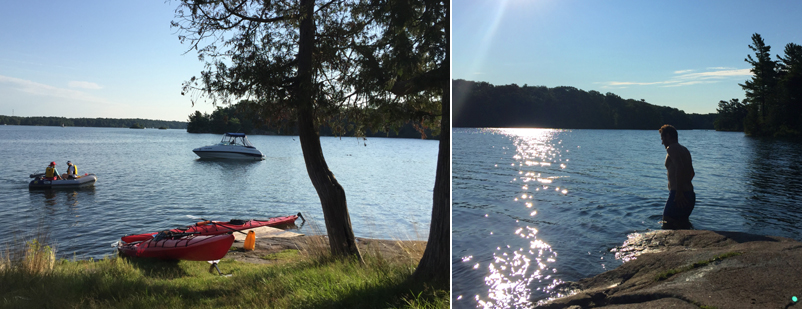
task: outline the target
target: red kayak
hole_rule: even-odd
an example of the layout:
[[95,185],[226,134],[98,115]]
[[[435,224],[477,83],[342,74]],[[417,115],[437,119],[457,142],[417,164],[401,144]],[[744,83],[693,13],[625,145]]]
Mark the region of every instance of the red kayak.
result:
[[166,259],[174,259],[198,261],[209,261],[218,260],[224,257],[231,247],[235,239],[232,234],[220,235],[187,235],[182,233],[178,236],[162,238],[153,238],[147,241],[130,244],[119,245],[118,249],[122,254],[133,257],[140,257]]
[[[227,222],[217,221],[203,221],[187,227],[168,230],[175,233],[189,233],[203,235],[218,235],[242,230],[255,228],[264,226],[275,227],[285,226],[293,224],[299,217],[303,218],[299,212],[297,215],[293,215],[280,217],[276,217],[265,220],[259,220],[255,219],[249,220],[231,220]],[[159,232],[133,235],[129,235],[121,237],[122,241],[127,243],[131,243],[153,239]]]

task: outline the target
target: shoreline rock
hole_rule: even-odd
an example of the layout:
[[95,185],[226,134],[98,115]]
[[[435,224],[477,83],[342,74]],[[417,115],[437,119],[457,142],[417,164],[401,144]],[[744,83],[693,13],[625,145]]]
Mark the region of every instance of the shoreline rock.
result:
[[802,242],[782,237],[764,236],[735,232],[696,230],[660,230],[641,234],[628,240],[616,254],[627,262],[615,269],[577,282],[567,283],[557,288],[572,294],[566,297],[555,299],[539,306],[543,308],[697,308],[705,306],[719,308],[785,308],[792,304],[792,296],[802,297]]
[[[245,234],[235,235],[236,240],[224,259],[231,259],[242,262],[261,264],[270,264],[284,261],[264,258],[272,254],[277,254],[285,250],[297,250],[306,254],[314,255],[329,251],[328,237],[320,235],[304,235],[288,231],[271,228],[267,228],[260,232],[257,229],[255,249],[250,251],[243,249]],[[379,257],[386,260],[408,260],[417,262],[421,258],[426,246],[427,241],[399,240],[388,240],[356,237],[357,244],[363,257],[370,255]]]

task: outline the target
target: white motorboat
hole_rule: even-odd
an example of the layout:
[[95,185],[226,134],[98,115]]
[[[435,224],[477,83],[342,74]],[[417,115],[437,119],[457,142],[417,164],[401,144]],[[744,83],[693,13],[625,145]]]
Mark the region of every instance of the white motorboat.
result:
[[46,189],[69,188],[85,187],[94,185],[97,180],[96,174],[84,174],[71,179],[66,179],[50,180],[46,179],[45,174],[41,173],[42,174],[34,174],[30,175],[30,178],[34,178],[29,184],[29,189]]
[[193,152],[201,158],[204,159],[235,159],[258,160],[265,160],[264,155],[251,144],[244,133],[225,133],[220,143],[214,145],[206,146],[194,149]]

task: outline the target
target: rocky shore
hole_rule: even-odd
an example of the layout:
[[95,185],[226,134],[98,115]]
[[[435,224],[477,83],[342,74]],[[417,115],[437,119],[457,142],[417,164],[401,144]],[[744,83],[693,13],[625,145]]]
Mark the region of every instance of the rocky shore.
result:
[[783,308],[802,306],[792,301],[793,297],[802,298],[802,243],[789,238],[765,236],[734,232],[695,230],[662,230],[639,234],[629,239],[622,248],[617,249],[617,256],[627,262],[615,269],[580,281],[566,284],[561,287],[569,296],[553,300],[540,306],[544,308]]
[[[324,254],[330,252],[328,240],[325,236],[315,235],[308,236],[284,230],[268,227],[261,227],[252,230],[256,233],[255,250],[243,250],[245,233],[234,233],[236,241],[225,258],[247,263],[264,264],[279,263],[283,260],[271,258],[271,256],[287,251],[296,251],[300,254],[311,255]],[[426,241],[398,240],[387,240],[356,237],[357,244],[363,256],[373,256],[388,260],[400,260],[416,262],[420,259],[426,246]]]

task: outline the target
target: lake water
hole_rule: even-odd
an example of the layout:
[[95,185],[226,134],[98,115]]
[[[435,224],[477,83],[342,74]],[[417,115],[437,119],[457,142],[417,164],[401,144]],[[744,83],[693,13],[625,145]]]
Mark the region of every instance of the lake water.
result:
[[[555,285],[592,276],[621,265],[614,251],[635,233],[661,229],[660,221],[668,190],[664,164],[665,154],[658,131],[513,129],[453,129],[453,216],[452,235],[453,307],[458,308],[525,308],[558,294]],[[802,141],[749,138],[740,133],[705,131],[679,131],[679,141],[691,151],[696,175],[693,181],[698,200],[690,221],[695,229],[734,231],[788,237],[802,241],[802,208],[798,203],[802,189]]]
[[[297,136],[248,136],[249,140],[267,157],[265,161],[200,161],[191,149],[220,142],[221,134],[190,134],[183,130],[66,127],[0,126],[0,155],[4,172],[0,176],[0,214],[7,223],[0,231],[0,242],[30,237],[40,230],[49,234],[56,245],[59,257],[98,258],[115,253],[111,245],[125,234],[155,231],[193,224],[199,218],[219,220],[263,218],[303,213],[309,222],[300,228],[301,233],[325,233],[325,225],[318,196],[308,177]],[[329,166],[345,190],[355,236],[390,239],[426,239],[428,235],[438,147],[437,140],[374,138],[367,139],[322,137],[321,144]],[[28,190],[29,174],[43,171],[51,161],[56,161],[58,172],[65,172],[68,159],[77,164],[80,173],[95,173],[99,179],[93,188],[66,190]]]

